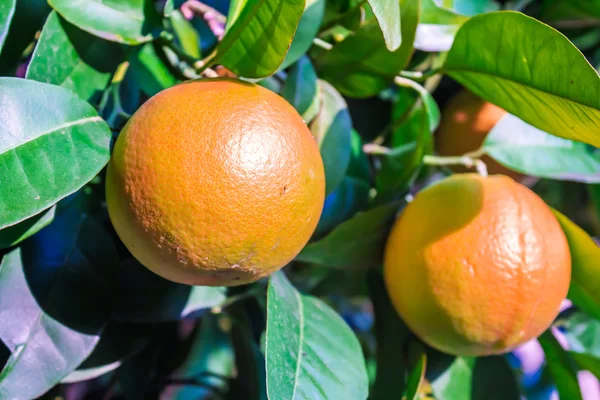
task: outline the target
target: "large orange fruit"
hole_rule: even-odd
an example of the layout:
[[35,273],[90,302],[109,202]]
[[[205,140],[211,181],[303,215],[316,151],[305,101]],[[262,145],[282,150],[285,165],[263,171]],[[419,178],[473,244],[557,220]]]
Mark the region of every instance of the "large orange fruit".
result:
[[[507,112],[493,104],[485,101],[467,90],[463,90],[451,99],[443,111],[441,121],[436,133],[436,149],[441,156],[459,156],[479,149],[490,131],[494,126]],[[485,154],[481,159],[486,163],[489,174],[503,174],[509,176],[518,181],[523,180],[523,175],[504,166]],[[463,167],[451,167],[455,172],[463,172],[467,170]]]
[[237,285],[252,282],[279,269],[294,258],[308,241],[317,225],[324,203],[325,185],[323,164],[317,145],[305,123],[293,107],[278,95],[257,85],[231,79],[213,79],[185,83],[163,91],[146,102],[127,123],[117,140],[107,173],[106,195],[110,217],[119,236],[133,255],[150,270],[172,281],[196,285]]
[[505,176],[482,177],[475,174],[458,174],[437,183],[421,191],[405,209],[395,224],[386,246],[384,264],[385,281],[392,301],[399,314],[414,333],[431,346],[448,353],[465,356],[503,353],[541,334],[557,316],[561,302],[566,296],[570,282],[571,258],[566,238],[558,222],[546,204],[535,194],[524,186]]

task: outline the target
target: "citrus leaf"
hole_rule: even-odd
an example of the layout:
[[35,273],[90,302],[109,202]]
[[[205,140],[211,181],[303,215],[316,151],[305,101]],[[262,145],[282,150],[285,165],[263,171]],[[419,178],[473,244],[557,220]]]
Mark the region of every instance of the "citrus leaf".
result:
[[577,374],[573,364],[573,360],[569,356],[569,355],[562,347],[550,330],[546,330],[538,339],[544,351],[546,358],[546,362],[550,373],[556,385],[560,398],[578,400],[582,400],[582,396],[577,379]]
[[566,180],[590,183],[600,183],[600,153],[595,149],[583,143],[557,137],[540,130],[528,124],[511,114],[507,114],[497,123],[487,136],[481,148],[490,156],[502,164],[517,171],[528,175],[558,180]]
[[389,51],[394,51],[398,49],[402,42],[401,21],[400,14],[401,16],[400,1],[398,0],[368,0],[368,2],[382,31],[386,46]]
[[359,341],[343,319],[323,302],[313,297],[302,295],[292,286],[282,272],[277,272],[270,277],[267,301],[267,322],[265,351],[267,378],[267,392],[269,399],[308,400],[318,398],[365,399],[368,394],[368,380],[365,363]]
[[557,136],[587,143],[600,148],[600,136],[596,127],[600,124],[600,79],[597,73],[573,44],[558,31],[530,17],[511,11],[500,11],[472,17],[460,29],[443,67],[445,72],[477,95],[499,106],[537,128]]
[[472,357],[456,357],[449,367],[444,370],[440,375],[431,381],[432,388],[436,399],[445,400],[449,400],[458,398],[465,399],[471,399],[472,382],[473,374],[473,369],[475,368],[476,358]]
[[406,400],[419,400],[421,387],[424,381],[427,361],[427,357],[421,344],[417,340],[410,343],[408,351],[408,355],[411,365],[407,380],[406,391]]
[[200,49],[201,47],[199,33],[194,27],[192,23],[185,19],[181,12],[175,9],[170,15],[170,19],[177,38],[184,52],[190,56],[197,58],[201,58]]
[[319,80],[318,85],[321,108],[318,114],[310,126],[311,131],[319,146],[325,169],[326,183],[326,195],[330,194],[342,181],[348,167],[351,155],[351,140],[352,122],[348,107],[344,99],[329,83]]
[[307,245],[295,259],[299,261],[308,262],[331,267],[365,267],[377,265],[381,263],[382,252],[387,233],[389,223],[401,204],[401,202],[396,202],[363,212],[358,213],[351,219],[339,225],[330,233],[322,239]]
[[290,46],[305,7],[305,0],[233,0],[228,15],[225,35],[216,49],[216,60],[238,75],[247,78],[261,78],[271,75],[282,63]]
[[222,304],[226,297],[225,289],[221,287],[193,286],[178,284],[167,280],[151,272],[132,257],[122,262],[117,273],[117,279],[114,289],[117,307],[113,310],[112,319],[142,323],[174,321],[189,317],[197,316],[204,311]]
[[563,333],[568,345],[569,354],[578,365],[583,369],[588,369],[583,365],[596,365],[596,373],[600,372],[599,365],[600,367],[600,321],[597,319],[581,311],[574,311],[568,315],[566,319],[562,319],[556,325],[561,327],[560,333]]
[[61,380],[61,383],[71,383],[94,379],[115,370],[128,358],[142,350],[149,342],[153,331],[152,327],[145,325],[111,321],[105,328],[99,341],[94,350],[90,355],[77,369]]
[[281,70],[287,68],[301,58],[308,50],[311,46],[314,38],[316,37],[323,18],[326,0],[306,0],[306,7],[298,24],[297,30],[285,59],[279,68]]
[[304,55],[290,70],[288,76],[283,86],[281,94],[287,101],[291,103],[302,116],[304,120],[308,123],[313,120],[320,108],[320,99],[318,93],[318,85],[317,76],[312,65],[309,58]]
[[16,0],[5,0],[0,5],[0,53],[4,43],[8,34],[9,29],[13,16],[15,12],[16,4]]
[[37,214],[80,188],[97,174],[105,165],[109,158],[110,130],[106,123],[99,117],[93,107],[68,90],[57,86],[16,78],[0,78],[0,172],[0,229],[13,225]]
[[132,45],[140,44],[152,40],[161,31],[160,18],[151,1],[145,0],[48,0],[49,4],[63,17],[69,22],[90,33],[106,40]]
[[99,100],[100,94],[107,86],[115,69],[121,61],[122,55],[118,44],[106,41],[81,30],[61,18],[56,12],[52,12],[45,23],[27,70],[26,78],[42,82],[58,85],[72,90],[81,97],[89,101]]
[[455,36],[458,30],[463,23],[468,20],[467,16],[459,14],[453,11],[437,5],[434,0],[421,0],[421,15],[416,34],[414,46],[419,50],[430,52],[448,51],[451,47]]
[[130,60],[130,70],[132,74],[132,78],[145,94],[150,97],[165,89],[177,84],[177,80],[157,53],[153,43],[147,43],[136,50]]
[[315,62],[320,77],[330,82],[341,92],[345,95],[353,97],[366,97],[375,95],[388,86],[394,78],[407,64],[413,52],[413,45],[419,13],[419,1],[411,0],[401,0],[400,5],[402,12],[402,45],[396,50],[392,52],[387,48],[380,28],[376,20],[372,19],[363,24],[355,33],[351,35],[318,58]]
[[29,218],[15,225],[0,230],[0,249],[10,247],[16,245],[37,232],[52,222],[54,218],[56,206],[54,206],[44,211],[39,214]]
[[590,23],[594,22],[596,25],[600,23],[600,3],[596,1],[578,1],[574,2],[570,0],[554,0],[552,1],[544,1],[542,4],[542,8],[541,12],[543,16],[544,20],[556,21],[565,20],[582,20]]
[[600,249],[589,235],[565,216],[556,210],[552,210],[566,235],[571,253],[572,265],[571,282],[569,290],[568,297],[576,305],[590,315],[600,319]]

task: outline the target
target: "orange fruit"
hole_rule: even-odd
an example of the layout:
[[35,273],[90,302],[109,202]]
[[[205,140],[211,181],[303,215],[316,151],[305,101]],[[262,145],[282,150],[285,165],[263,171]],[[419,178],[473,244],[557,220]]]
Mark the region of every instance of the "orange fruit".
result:
[[419,192],[397,220],[386,245],[384,263],[385,280],[392,303],[409,328],[426,343],[439,350],[456,355],[475,356],[503,353],[539,335],[548,328],[558,314],[561,302],[566,296],[570,284],[571,258],[567,240],[558,222],[547,205],[529,189],[506,176],[482,177],[476,174],[458,174],[443,180]]
[[[436,149],[441,156],[459,156],[479,149],[490,131],[495,125],[507,112],[494,104],[485,101],[467,90],[463,90],[449,101],[443,112],[439,127],[436,132]],[[518,181],[524,179],[523,175],[504,166],[486,155],[481,158],[485,163],[490,174],[503,174],[509,176]],[[461,167],[451,167],[456,172],[465,172],[467,168]]]
[[325,191],[324,167],[316,142],[299,114],[280,96],[260,86],[232,79],[218,78],[184,83],[163,91],[146,102],[127,123],[117,140],[107,173],[106,193],[109,215],[119,237],[134,256],[149,269],[172,281],[195,285],[239,285],[255,281],[276,271],[293,259],[310,238],[318,222],[323,207]]

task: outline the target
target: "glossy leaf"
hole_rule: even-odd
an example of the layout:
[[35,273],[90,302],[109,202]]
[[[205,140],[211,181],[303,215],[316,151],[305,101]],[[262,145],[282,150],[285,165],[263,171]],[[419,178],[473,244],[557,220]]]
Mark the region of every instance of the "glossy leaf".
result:
[[556,325],[561,328],[561,332],[567,340],[568,348],[571,354],[579,354],[593,357],[600,358],[600,321],[584,312],[580,311],[574,311],[558,321]]
[[364,400],[368,394],[368,378],[361,348],[355,335],[338,314],[321,301],[313,297],[300,294],[289,282],[282,271],[271,276],[269,285],[267,303],[267,325],[265,351],[267,378],[267,393],[270,400],[285,398],[291,400],[322,398],[338,398]]
[[587,233],[558,211],[554,210],[553,211],[567,237],[571,253],[572,265],[571,284],[569,290],[568,297],[577,306],[590,315],[600,319],[600,249]]
[[186,317],[197,316],[204,311],[222,304],[226,297],[225,289],[220,287],[194,286],[183,285],[166,280],[150,271],[134,259],[130,258],[122,262],[118,270],[117,279],[114,290],[118,305],[113,312],[112,317],[114,319],[141,323],[173,321],[182,319]]
[[15,225],[0,230],[0,249],[10,247],[16,245],[37,232],[52,222],[54,218],[56,206],[54,206],[44,211],[39,214],[29,218]]
[[15,12],[16,4],[16,0],[4,0],[0,5],[0,52],[8,34],[10,26],[13,16]]
[[345,95],[353,97],[364,97],[373,96],[391,84],[394,78],[407,64],[413,52],[413,43],[417,25],[419,9],[419,1],[411,0],[400,0],[401,13],[402,39],[402,45],[396,50],[392,52],[387,49],[380,27],[375,19],[368,20],[357,31],[325,53],[316,60],[316,67],[320,77],[330,82],[341,92]]
[[271,75],[282,63],[290,46],[305,7],[305,0],[233,0],[230,9],[227,20],[226,33],[216,49],[216,60],[238,75],[248,78],[261,78]]
[[300,59],[308,50],[311,46],[313,41],[317,34],[323,18],[326,1],[324,0],[306,0],[306,7],[298,24],[297,30],[285,59],[279,68],[280,69],[285,69]]
[[472,388],[472,383],[473,371],[476,362],[476,358],[470,357],[456,357],[447,369],[435,379],[431,383],[434,394],[436,399],[444,400],[448,400],[460,397],[466,399],[470,399],[470,395]]
[[367,0],[377,21],[382,31],[386,46],[389,51],[394,51],[398,49],[402,42],[401,22],[400,13],[400,0]]
[[582,400],[582,395],[578,383],[576,371],[574,368],[573,362],[566,351],[565,351],[549,329],[538,338],[538,339],[544,351],[549,371],[555,383],[560,397],[565,399]]
[[349,164],[351,153],[351,138],[352,122],[348,107],[342,96],[328,83],[324,81],[318,81],[319,94],[321,105],[318,115],[313,121],[310,127],[313,135],[316,139],[319,146],[324,165],[326,178],[326,193],[327,195],[333,192],[343,179]]
[[414,47],[419,50],[431,52],[447,51],[451,48],[455,35],[460,27],[469,17],[460,14],[436,4],[435,0],[421,0],[421,14],[416,34]]
[[118,44],[109,42],[82,31],[59,16],[56,12],[52,12],[46,21],[27,70],[26,78],[42,82],[58,85],[73,91],[83,98],[89,101],[99,100],[100,94],[107,86],[113,73],[122,59],[122,54]]
[[134,54],[130,61],[130,69],[136,83],[146,95],[150,97],[167,88],[176,84],[177,80],[159,56],[156,49],[152,43],[148,43],[139,48]]
[[97,174],[108,161],[111,134],[108,126],[97,114],[93,107],[68,90],[57,86],[15,78],[0,78],[0,186],[0,229],[13,225],[37,214],[80,188]]
[[353,218],[337,226],[334,230],[321,240],[308,244],[295,259],[299,261],[308,262],[326,266],[339,268],[350,267],[366,267],[378,265],[381,261],[384,243],[391,220],[401,204],[400,201],[356,214]]
[[600,183],[600,153],[595,149],[583,143],[557,137],[540,130],[524,122],[511,114],[506,114],[494,127],[487,136],[483,145],[483,149],[486,153],[505,166],[528,175],[559,180],[567,180],[591,183]]
[[427,357],[421,344],[415,341],[409,345],[408,355],[411,365],[407,380],[406,395],[406,400],[419,400],[420,389],[424,380],[427,361]]
[[197,58],[200,58],[200,40],[198,32],[190,22],[184,18],[180,11],[176,10],[170,14],[170,19],[178,40],[184,52],[190,56]]
[[320,100],[317,76],[309,58],[305,56],[299,59],[297,63],[291,68],[282,90],[281,95],[289,102],[293,105],[307,123],[313,120],[320,108]]
[[597,127],[600,123],[600,77],[574,45],[569,42],[561,33],[534,19],[516,12],[503,11],[474,16],[462,26],[448,55],[443,68],[446,73],[479,96],[499,106],[537,128],[557,136],[600,146],[600,137],[597,133]]
[[152,40],[160,31],[160,18],[153,6],[152,2],[145,0],[85,0],[76,1],[70,0],[48,0],[49,4],[63,17],[69,22],[94,35],[107,40],[130,45],[135,45]]

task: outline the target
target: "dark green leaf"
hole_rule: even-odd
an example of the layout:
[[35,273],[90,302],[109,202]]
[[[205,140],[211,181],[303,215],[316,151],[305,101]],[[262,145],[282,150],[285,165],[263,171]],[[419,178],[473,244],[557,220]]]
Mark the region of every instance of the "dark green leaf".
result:
[[579,20],[584,21],[589,24],[595,23],[596,25],[600,24],[600,2],[594,0],[590,1],[555,0],[547,0],[542,2],[542,7],[541,14],[545,20],[556,21],[566,20],[567,21]]
[[52,222],[55,215],[55,205],[47,210],[43,211],[39,214],[29,218],[15,225],[0,230],[0,249],[14,246],[37,232]]
[[153,43],[147,43],[141,47],[135,52],[130,61],[130,69],[136,83],[147,96],[152,96],[163,90],[176,84],[177,80],[159,56]]
[[347,176],[358,179],[368,184],[371,182],[371,165],[367,155],[366,154],[363,149],[364,143],[359,133],[354,129],[352,129],[351,140],[351,153],[350,162],[347,171]]
[[590,146],[551,135],[528,124],[508,113],[495,125],[486,138],[482,148],[486,153],[505,166],[528,175],[559,180],[567,180],[591,183],[600,183],[600,153]]
[[97,174],[108,161],[111,132],[107,125],[97,114],[93,107],[68,90],[57,86],[16,78],[0,78],[0,175],[0,229],[13,225],[37,214],[80,188]]
[[393,52],[400,47],[402,40],[400,9],[400,0],[368,0],[368,2],[382,31],[386,46],[388,50]]
[[341,224],[323,239],[307,245],[295,259],[299,261],[308,262],[326,266],[343,268],[348,267],[368,267],[380,264],[384,245],[390,221],[402,203],[396,202],[357,214],[349,220]]
[[473,17],[462,26],[458,33],[444,65],[445,72],[477,95],[499,106],[537,128],[557,136],[600,146],[600,137],[597,127],[600,123],[600,77],[575,46],[559,32],[532,18],[516,12],[500,11]]
[[160,17],[151,1],[145,0],[82,0],[78,1],[68,0],[48,0],[49,4],[63,17],[69,22],[94,35],[107,40],[131,45],[135,45],[152,40],[160,31]]
[[171,22],[179,43],[186,54],[196,58],[200,58],[200,41],[199,34],[191,23],[184,18],[180,11],[176,10],[170,16]]
[[271,275],[268,292],[267,305],[267,326],[265,351],[267,378],[267,392],[270,399],[286,399],[293,400],[322,398],[357,399],[364,400],[368,393],[368,378],[361,347],[355,335],[338,314],[321,301],[313,297],[302,295],[290,284],[282,271]]
[[547,366],[557,388],[560,398],[577,400],[581,400],[582,397],[577,378],[577,374],[572,361],[568,354],[561,346],[549,329],[538,338],[538,339],[545,353]]
[[356,97],[366,97],[375,95],[388,86],[394,78],[407,64],[413,52],[413,43],[417,25],[419,9],[419,0],[400,0],[400,6],[402,10],[402,45],[395,51],[391,52],[387,48],[380,28],[375,19],[369,20],[354,33],[330,50],[325,53],[316,60],[316,68],[322,78],[330,82],[345,95]]
[[124,360],[138,352],[148,344],[152,331],[152,326],[139,324],[134,324],[119,322],[110,322],[103,331],[101,338],[91,355],[75,370],[62,380],[61,383],[70,383],[94,379],[112,371],[121,366]]
[[326,179],[326,193],[329,194],[341,183],[348,167],[351,154],[351,142],[352,120],[346,103],[342,96],[328,83],[320,80],[318,84],[321,107],[317,116],[313,121],[310,127],[312,132],[318,143],[324,164]]
[[150,271],[134,259],[130,258],[122,262],[118,270],[117,281],[114,290],[118,305],[111,316],[115,319],[136,322],[160,322],[177,320],[191,316],[196,316],[200,313],[219,305],[226,299],[225,289],[220,287],[194,286],[183,285],[166,280]]
[[58,85],[72,90],[81,97],[89,101],[99,100],[100,94],[107,86],[114,71],[122,60],[122,54],[118,44],[106,41],[85,32],[70,24],[60,17],[56,12],[52,12],[46,21],[27,71],[26,78],[42,82]]
[[414,47],[420,50],[431,52],[446,51],[451,48],[455,35],[460,27],[469,17],[457,13],[453,11],[440,6],[433,0],[421,0],[421,14],[415,40]]
[[283,86],[281,95],[296,108],[306,122],[310,123],[316,115],[320,107],[317,78],[316,74],[309,58],[305,56],[299,59],[297,63],[293,65]]
[[10,25],[15,12],[16,4],[16,0],[4,0],[0,5],[0,53],[4,43],[8,34]]
[[290,46],[305,7],[305,0],[233,0],[230,9],[227,21],[226,33],[216,49],[216,60],[238,75],[249,78],[262,78],[272,74],[282,63]]
[[420,388],[424,381],[427,359],[427,357],[422,345],[417,340],[410,343],[408,351],[408,356],[410,364],[411,364],[406,386],[406,400],[419,400]]
[[308,50],[311,46],[313,41],[317,34],[323,18],[326,0],[306,0],[306,7],[299,22],[296,33],[285,59],[279,68],[282,69],[286,68],[294,63],[302,57]]
[[577,306],[590,315],[600,319],[600,249],[590,237],[579,227],[558,211],[552,210],[567,237],[571,253],[572,265],[571,282],[569,290],[568,297]]

